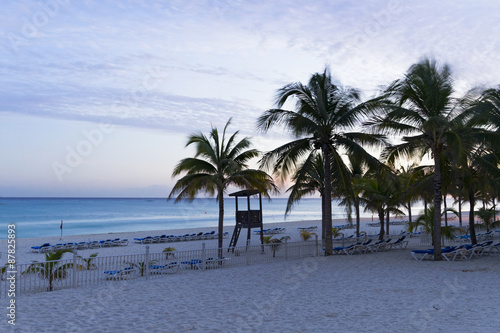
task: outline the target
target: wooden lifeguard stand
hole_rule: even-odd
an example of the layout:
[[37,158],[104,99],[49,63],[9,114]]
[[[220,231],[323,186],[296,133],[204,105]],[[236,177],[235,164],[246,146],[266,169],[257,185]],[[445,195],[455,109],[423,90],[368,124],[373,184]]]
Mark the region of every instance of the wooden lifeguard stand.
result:
[[[248,246],[250,242],[251,230],[253,228],[260,228],[260,236],[261,244],[263,244],[263,230],[262,207],[262,197],[260,192],[256,190],[242,190],[228,195],[230,196],[234,196],[236,205],[236,214],[235,212],[236,223],[229,247],[233,249],[236,245],[240,234],[242,229],[245,228],[247,229],[247,240],[246,245]],[[259,210],[251,210],[250,205],[250,197],[259,194]],[[238,201],[239,197],[247,197],[247,210],[239,210]]]

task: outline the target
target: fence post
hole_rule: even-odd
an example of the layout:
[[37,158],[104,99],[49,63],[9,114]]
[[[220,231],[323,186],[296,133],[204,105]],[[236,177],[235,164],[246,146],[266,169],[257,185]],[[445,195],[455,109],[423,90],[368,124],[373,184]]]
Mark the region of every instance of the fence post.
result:
[[73,250],[73,287],[76,287],[77,275],[77,251],[75,250]]
[[315,235],[315,244],[316,242],[315,256],[319,256],[319,248],[318,235]]
[[286,237],[285,240],[285,260],[288,260],[288,242]]
[[146,250],[145,263],[145,267],[144,272],[146,276],[146,279],[149,279],[149,250],[150,248],[148,244],[146,247]]
[[202,259],[201,266],[201,270],[205,270],[205,266],[206,252],[206,245],[204,241],[202,244],[202,253],[201,258],[202,256],[201,261]]

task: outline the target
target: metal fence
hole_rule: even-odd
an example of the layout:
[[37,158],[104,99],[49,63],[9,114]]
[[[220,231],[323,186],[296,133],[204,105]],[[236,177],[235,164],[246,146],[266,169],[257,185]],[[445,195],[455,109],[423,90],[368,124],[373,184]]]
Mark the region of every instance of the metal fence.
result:
[[15,292],[16,295],[83,286],[96,285],[122,280],[135,279],[150,279],[163,277],[172,274],[187,274],[212,269],[219,269],[265,263],[316,256],[320,255],[320,245],[316,236],[316,240],[297,242],[290,242],[286,240],[282,243],[244,246],[232,248],[214,249],[206,249],[204,242],[201,249],[196,250],[154,253],[150,253],[147,245],[145,253],[140,254],[86,258],[79,257],[75,250],[71,259],[43,262],[36,262],[29,264],[17,264],[12,267],[6,266],[2,268],[0,284],[0,298],[10,297],[9,293]]

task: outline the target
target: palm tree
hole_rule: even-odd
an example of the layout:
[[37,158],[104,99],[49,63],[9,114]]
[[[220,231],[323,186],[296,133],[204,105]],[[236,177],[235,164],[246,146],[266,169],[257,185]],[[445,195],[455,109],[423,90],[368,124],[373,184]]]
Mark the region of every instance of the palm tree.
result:
[[[423,214],[418,217],[416,221],[408,224],[408,232],[412,232],[417,231],[419,227],[422,227],[424,232],[428,234],[433,234],[434,226],[434,221],[435,209],[432,205],[424,210]],[[442,236],[450,240],[453,240],[456,228],[452,226],[445,226],[441,228],[442,232]],[[458,214],[455,210],[451,209],[447,209],[447,211],[443,211],[440,215],[441,216],[445,214],[448,211]]]
[[495,221],[495,216],[496,212],[494,208],[487,208],[481,207],[475,212],[478,217],[482,220],[482,225],[479,226],[485,228],[487,232],[489,232],[491,228],[495,228],[496,226],[500,225],[500,221]]
[[[355,105],[359,102],[359,93],[354,89],[341,87],[334,84],[327,69],[322,73],[313,74],[307,86],[299,82],[289,84],[280,89],[277,94],[276,101],[277,108],[268,110],[258,119],[257,126],[261,131],[266,132],[273,126],[282,126],[294,136],[295,140],[285,144],[265,154],[261,160],[261,168],[268,168],[273,167],[273,172],[279,175],[284,179],[297,171],[300,164],[303,169],[314,160],[311,155],[317,150],[321,150],[323,161],[323,195],[325,205],[322,209],[322,237],[325,241],[325,255],[332,255],[332,210],[331,206],[332,190],[332,173],[336,174],[339,181],[344,189],[344,193],[352,192],[349,171],[342,157],[342,153],[351,154],[358,154],[373,164],[377,161],[362,148],[361,144],[378,144],[383,136],[347,131],[360,122],[364,114],[364,109]],[[282,109],[286,102],[295,102],[295,110]]]
[[434,174],[433,178],[434,192],[433,206],[435,207],[434,226],[433,233],[435,260],[441,260],[441,228],[442,178],[441,162],[443,153],[446,149],[453,150],[454,154],[458,156],[467,153],[462,149],[460,134],[453,130],[454,123],[462,122],[465,117],[465,112],[461,107],[461,101],[453,97],[453,83],[449,66],[445,65],[441,66],[433,59],[424,59],[418,63],[411,66],[403,78],[395,81],[387,88],[383,96],[373,100],[373,104],[368,104],[372,111],[381,111],[382,115],[375,115],[373,120],[365,124],[377,133],[402,135],[402,143],[389,146],[385,151],[384,156],[389,162],[397,158],[405,158],[417,155],[422,156],[426,153],[430,153],[434,163]]
[[406,167],[401,166],[397,173],[401,187],[402,192],[401,197],[402,202],[408,212],[408,221],[412,223],[412,204],[418,201],[419,193],[416,189],[417,184],[424,176],[423,170],[418,170],[416,164],[411,164]]
[[284,236],[278,239],[279,238],[271,238],[274,236],[265,236],[263,239],[265,244],[269,244],[271,248],[272,253],[274,258],[276,253],[279,250],[284,243],[286,241],[290,239],[290,236]]
[[[303,197],[317,193],[320,194],[322,204],[321,205],[323,211],[328,201],[324,196],[324,176],[323,159],[320,153],[315,153],[309,155],[306,161],[300,165],[298,167],[291,179],[294,184],[287,189],[290,194],[288,198],[285,214],[286,215],[290,212],[295,204],[300,201]],[[322,236],[324,237],[325,233],[323,229]]]
[[390,177],[384,177],[380,174],[374,175],[357,180],[354,186],[355,190],[361,194],[360,201],[365,207],[365,211],[371,211],[378,214],[380,226],[379,239],[383,240],[387,231],[384,225],[386,214],[393,213],[399,215],[404,215],[404,213],[397,208],[397,205],[394,205],[394,197],[396,193],[396,189],[393,182],[391,181]]
[[94,263],[96,256],[97,258],[98,253],[93,253],[91,254],[90,254],[89,258],[84,258],[81,256],[76,256],[79,258],[85,263],[85,266],[82,267],[86,270],[92,270],[97,269],[97,265]]
[[[65,279],[67,276],[67,270],[73,267],[73,263],[60,264],[59,262],[62,258],[65,253],[74,251],[67,249],[61,249],[54,252],[49,251],[45,255],[45,262],[39,262],[35,261],[31,264],[28,267],[22,274],[36,274],[45,279],[48,280],[49,284],[48,290],[51,291],[53,290],[53,284],[54,280]],[[76,268],[83,271],[83,267],[77,264]]]
[[216,194],[216,199],[219,205],[218,234],[218,247],[222,250],[223,244],[224,194],[229,186],[233,185],[239,187],[259,190],[265,197],[270,198],[270,192],[277,193],[277,188],[269,175],[261,170],[248,169],[247,161],[259,156],[260,152],[255,149],[250,149],[251,143],[247,137],[237,141],[236,137],[239,131],[227,137],[226,131],[231,122],[231,118],[225,126],[221,137],[219,131],[213,127],[208,137],[200,132],[189,136],[186,146],[194,145],[196,150],[195,157],[182,159],[175,167],[172,174],[173,177],[185,173],[185,175],[177,181],[170,193],[167,200],[171,199],[177,195],[175,203],[184,198],[192,201],[198,193],[204,192],[210,195]]

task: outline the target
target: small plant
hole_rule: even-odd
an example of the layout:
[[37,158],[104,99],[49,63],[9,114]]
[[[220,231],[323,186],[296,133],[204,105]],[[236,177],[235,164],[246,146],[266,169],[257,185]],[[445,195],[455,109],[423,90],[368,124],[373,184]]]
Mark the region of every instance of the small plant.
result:
[[175,253],[172,252],[178,251],[174,248],[172,247],[168,247],[166,248],[161,252],[165,253],[166,257],[166,259],[169,259],[169,257],[175,257]]
[[312,232],[310,232],[306,230],[301,230],[300,235],[300,236],[302,239],[302,240],[306,241],[312,237],[313,235],[316,236],[317,236],[317,234]]
[[135,263],[136,262],[126,262],[126,264],[132,266],[130,267],[134,267],[138,268],[141,277],[145,275],[144,274],[146,270],[147,267],[157,263],[157,260],[151,260],[146,266],[146,263],[144,261]]
[[13,262],[15,263],[7,263],[2,267],[0,269],[0,280],[4,280],[4,275],[6,272],[8,267],[12,265],[14,265],[17,263]]
[[332,237],[336,238],[340,236],[342,234],[342,230],[341,228],[333,227],[332,230]]
[[[54,252],[50,251],[45,254],[45,262],[34,261],[22,274],[37,274],[44,279],[48,280],[49,284],[48,291],[53,291],[53,284],[54,280],[65,279],[67,276],[67,270],[73,267],[73,263],[60,264],[59,262],[62,258],[63,254],[69,252],[74,252],[69,249],[61,249]],[[83,268],[80,264],[75,267],[80,270],[83,270]]]
[[93,262],[96,257],[97,257],[98,253],[93,253],[88,257],[90,258],[84,258],[80,256],[76,256],[81,259],[82,259],[85,264],[83,267],[86,270],[92,270],[97,269],[97,265]]
[[276,239],[271,238],[274,236],[267,236],[263,237],[264,244],[270,244],[273,255],[274,258],[276,253],[279,250],[283,244],[284,241],[290,239],[290,237],[288,236],[281,237],[280,239],[274,238]]

